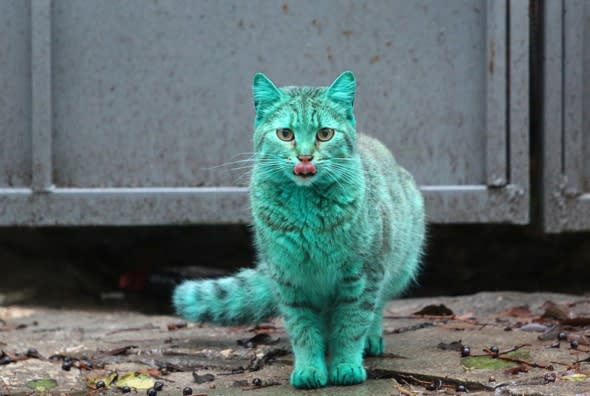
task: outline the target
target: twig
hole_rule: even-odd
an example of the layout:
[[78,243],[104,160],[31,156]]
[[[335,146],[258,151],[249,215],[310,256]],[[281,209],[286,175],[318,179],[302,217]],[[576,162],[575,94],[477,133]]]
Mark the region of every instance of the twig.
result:
[[517,350],[527,346],[532,346],[529,344],[521,344],[523,345],[518,345],[508,350],[501,352],[495,353],[488,348],[484,348],[485,355],[478,355],[481,356],[489,356],[506,361],[517,363],[523,365],[529,366],[529,367],[546,369],[551,371],[555,370],[554,369],[553,365],[546,365],[534,362],[530,362],[522,359],[509,357],[504,355],[508,353],[513,352]]
[[525,360],[514,358],[507,357],[503,356],[497,356],[499,357],[497,358],[502,360],[516,363],[529,366],[529,367],[546,369],[551,371],[555,370],[554,369],[553,365],[545,365],[538,363],[533,362],[529,362]]
[[507,350],[496,353],[493,352],[487,348],[484,348],[483,351],[487,353],[483,354],[473,354],[470,356],[476,357],[480,357],[487,356],[491,355],[495,357],[500,357],[500,355],[502,355],[516,351],[524,347],[528,347],[533,345],[529,344],[520,344],[522,345],[517,345]]
[[404,395],[409,396],[415,396],[414,392],[408,390],[398,383],[394,381],[393,384],[393,385],[397,391]]
[[107,336],[124,332],[132,332],[144,330],[150,330],[159,329],[159,327],[152,324],[146,324],[146,325],[139,327],[135,327],[116,329],[106,333]]
[[426,381],[420,380],[411,375],[409,375],[408,378],[409,378],[416,383],[422,384],[423,385],[427,385],[431,383],[431,381]]
[[456,315],[385,315],[384,318],[387,319],[415,319],[438,320],[451,320],[468,321],[465,319],[458,319],[457,320]]

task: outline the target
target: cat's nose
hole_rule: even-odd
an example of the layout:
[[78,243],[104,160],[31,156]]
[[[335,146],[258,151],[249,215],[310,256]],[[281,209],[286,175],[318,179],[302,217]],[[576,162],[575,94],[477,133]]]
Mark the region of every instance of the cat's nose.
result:
[[311,155],[296,155],[300,162],[295,165],[293,170],[295,175],[305,177],[312,176],[316,174],[317,170],[315,165],[311,161],[314,157]]

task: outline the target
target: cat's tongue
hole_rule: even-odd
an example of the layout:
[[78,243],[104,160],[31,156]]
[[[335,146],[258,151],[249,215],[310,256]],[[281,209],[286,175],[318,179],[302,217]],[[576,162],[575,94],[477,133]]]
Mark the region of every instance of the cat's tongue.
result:
[[294,174],[298,176],[311,176],[315,174],[316,172],[316,168],[314,164],[308,161],[299,161],[294,167]]

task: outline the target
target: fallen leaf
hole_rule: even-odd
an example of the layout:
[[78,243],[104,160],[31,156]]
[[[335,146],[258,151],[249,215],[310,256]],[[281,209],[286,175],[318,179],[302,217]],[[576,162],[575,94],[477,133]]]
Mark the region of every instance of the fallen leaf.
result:
[[215,380],[215,376],[214,375],[209,373],[207,374],[202,375],[198,375],[196,371],[192,371],[192,375],[195,383],[200,384],[211,382]]
[[47,378],[45,379],[39,379],[30,381],[26,383],[26,386],[32,389],[37,392],[42,393],[46,392],[56,387],[57,387],[57,381],[53,379]]
[[129,372],[118,378],[115,384],[118,387],[128,386],[132,388],[141,389],[148,389],[154,386],[155,380],[153,377],[137,372]]
[[469,369],[492,369],[511,368],[517,366],[518,364],[513,362],[507,361],[500,359],[494,358],[491,356],[470,356],[461,359],[461,365]]
[[453,311],[444,305],[440,304],[438,305],[429,305],[414,313],[412,315],[427,316],[425,315],[432,316],[450,316],[454,315]]
[[551,301],[546,301],[542,307],[546,310],[541,317],[549,319],[555,319],[559,321],[563,321],[572,318],[571,311],[567,305],[563,304],[557,304]]
[[587,375],[583,374],[575,373],[577,374],[573,374],[564,376],[561,377],[562,380],[573,381],[585,381],[588,377]]
[[270,365],[275,361],[277,357],[281,357],[286,355],[290,352],[288,350],[281,348],[276,348],[270,350],[260,357],[255,357],[257,358],[251,360],[246,370],[251,371],[257,371],[261,369],[266,365]]
[[[501,359],[488,355],[484,355],[482,356],[469,356],[461,359],[461,363],[464,367],[480,369],[490,369],[513,368],[521,365],[518,363]],[[530,360],[530,352],[524,349],[520,349],[515,351],[504,354],[501,356],[525,360]]]
[[517,318],[530,317],[535,316],[531,311],[528,305],[522,305],[520,306],[512,307],[505,310],[500,313],[500,315],[505,316],[515,317]]
[[117,381],[118,377],[118,373],[117,372],[113,372],[103,379],[103,380],[107,386],[109,386]]
[[118,373],[115,371],[109,373],[106,377],[98,377],[88,376],[86,380],[87,382],[87,386],[92,389],[96,389],[96,383],[99,381],[103,381],[107,387],[111,385],[116,381],[118,377]]

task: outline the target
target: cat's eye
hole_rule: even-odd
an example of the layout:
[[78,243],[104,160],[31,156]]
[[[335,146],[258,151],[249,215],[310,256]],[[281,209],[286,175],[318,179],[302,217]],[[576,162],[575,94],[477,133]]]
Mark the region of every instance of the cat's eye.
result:
[[335,131],[331,128],[321,128],[317,133],[317,140],[322,141],[327,141],[331,139],[334,135]]
[[286,141],[292,141],[294,138],[294,134],[292,130],[287,128],[280,128],[276,130],[277,137],[281,140]]

